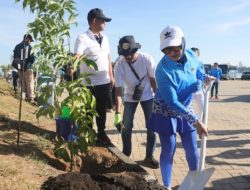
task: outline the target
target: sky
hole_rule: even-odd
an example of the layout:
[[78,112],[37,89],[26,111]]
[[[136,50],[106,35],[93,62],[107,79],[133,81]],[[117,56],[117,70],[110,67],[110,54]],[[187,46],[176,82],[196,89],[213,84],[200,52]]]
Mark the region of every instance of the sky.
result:
[[[160,33],[167,25],[174,25],[178,26],[183,30],[186,40],[186,48],[197,47],[201,50],[201,59],[204,64],[211,64],[215,62],[222,63],[228,63],[238,66],[240,61],[244,66],[250,67],[250,0],[181,0],[175,1],[171,0],[105,0],[75,0],[77,9],[80,15],[77,18],[78,26],[71,29],[71,46],[73,47],[78,34],[83,33],[88,29],[87,16],[88,11],[93,8],[99,8],[103,9],[105,15],[112,18],[112,21],[107,23],[104,34],[108,36],[110,42],[112,58],[114,61],[117,57],[117,47],[119,39],[126,35],[133,35],[136,41],[140,43],[142,47],[140,51],[150,54],[154,58],[155,62],[159,62],[163,55],[159,48],[160,42]],[[29,10],[22,10],[22,3],[15,3],[15,0],[0,0],[0,65],[6,64],[10,64],[14,46],[20,42],[27,30],[27,24],[33,21],[36,16],[30,14]]]

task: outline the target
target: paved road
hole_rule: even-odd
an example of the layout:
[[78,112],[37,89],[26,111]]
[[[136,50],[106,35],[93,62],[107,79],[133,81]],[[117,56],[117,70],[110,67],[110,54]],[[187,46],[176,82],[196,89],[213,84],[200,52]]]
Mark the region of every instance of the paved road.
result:
[[[208,139],[206,165],[207,168],[213,167],[217,168],[206,187],[206,189],[221,190],[250,190],[250,107],[250,81],[243,81],[237,80],[235,81],[222,81],[220,85],[220,100],[211,100],[209,104],[209,118],[208,123],[210,134]],[[139,162],[145,157],[145,147],[146,133],[144,125],[144,117],[140,106],[139,105],[135,116],[133,134],[133,149],[131,157],[134,161]],[[173,187],[179,185],[183,180],[187,172],[187,165],[182,147],[181,148],[180,137],[176,140],[178,144],[174,160],[173,179],[172,181]],[[108,120],[107,122],[108,134],[114,144],[121,150],[122,150],[121,138],[114,127],[113,122],[114,113],[108,113]],[[152,174],[162,183],[160,171],[159,169],[154,169],[145,168],[148,172]],[[158,138],[155,156],[159,160],[160,150],[160,146]]]

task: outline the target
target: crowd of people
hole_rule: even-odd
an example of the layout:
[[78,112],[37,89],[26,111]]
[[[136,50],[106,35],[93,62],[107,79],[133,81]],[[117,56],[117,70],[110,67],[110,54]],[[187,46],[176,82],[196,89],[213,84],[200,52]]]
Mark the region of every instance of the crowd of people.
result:
[[[168,26],[161,31],[160,36],[160,50],[164,55],[157,65],[151,55],[139,51],[141,44],[137,42],[132,35],[126,35],[119,39],[117,51],[120,57],[112,63],[109,41],[107,36],[101,32],[105,30],[106,24],[112,20],[104,14],[103,10],[96,8],[89,11],[87,18],[89,27],[86,32],[79,34],[75,42],[74,52],[74,56],[78,58],[83,55],[92,60],[97,64],[99,70],[94,70],[83,63],[80,64],[79,69],[77,73],[94,73],[90,76],[91,84],[83,82],[91,92],[96,99],[96,110],[98,114],[96,118],[97,132],[97,141],[104,144],[110,144],[111,142],[105,131],[106,127],[106,117],[107,111],[114,109],[115,113],[114,118],[114,123],[121,134],[124,154],[130,157],[132,150],[132,137],[134,116],[138,105],[140,102],[145,118],[145,129],[147,130],[146,149],[144,162],[154,168],[160,167],[164,185],[167,189],[171,189],[171,176],[174,156],[176,148],[176,137],[177,133],[180,135],[190,171],[197,170],[198,162],[197,139],[197,135],[208,135],[208,131],[201,121],[202,117],[203,105],[204,98],[202,90],[208,81],[215,80],[211,93],[211,98],[213,98],[215,88],[215,98],[218,99],[218,94],[219,82],[222,74],[216,62],[211,70],[211,76],[205,74],[203,64],[199,58],[200,52],[198,48],[187,49],[185,36],[181,28],[174,26]],[[32,65],[35,59],[32,53],[30,43],[34,40],[30,34],[24,36],[23,41],[16,46],[14,50],[14,58],[13,62],[21,62],[25,59],[25,66],[17,69],[13,75],[13,83],[14,91],[17,92],[17,86],[16,79],[19,75],[22,81],[23,89],[26,95],[26,101],[34,101],[34,83]],[[160,162],[153,156],[156,142],[156,133],[158,133],[161,145],[161,149]],[[197,102],[198,110],[195,115],[192,105],[193,102]],[[76,78],[76,72],[70,72]],[[21,49],[28,52],[22,52]],[[67,68],[64,68],[67,74]]]
[[[192,102],[194,93],[201,94],[199,100],[202,101],[202,89],[206,82],[215,78],[205,74],[203,65],[199,58],[199,51],[197,47],[190,50],[186,50],[186,42],[184,34],[178,26],[168,26],[160,33],[160,49],[163,53],[163,57],[159,64],[155,64],[154,60],[149,54],[138,51],[142,46],[130,35],[126,35],[119,39],[117,51],[120,57],[117,60],[114,67],[114,77],[113,74],[108,38],[101,32],[105,29],[106,23],[111,21],[111,18],[105,16],[101,9],[96,8],[91,10],[88,14],[89,29],[84,33],[78,36],[75,43],[75,55],[79,57],[83,55],[90,59],[95,60],[98,67],[98,71],[93,70],[82,63],[80,66],[80,73],[83,72],[95,73],[91,77],[91,84],[89,88],[96,99],[96,109],[99,115],[96,119],[98,133],[97,140],[107,144],[111,142],[105,131],[106,113],[111,90],[115,88],[115,114],[114,123],[121,134],[124,154],[130,157],[132,150],[132,133],[134,116],[137,107],[140,102],[145,118],[145,128],[147,129],[146,152],[144,161],[152,167],[157,168],[160,166],[164,185],[167,189],[171,189],[171,178],[173,159],[176,147],[176,133],[180,134],[190,171],[197,170],[198,162],[197,139],[197,133],[201,136],[202,134],[207,135],[208,131],[201,121],[201,116],[196,116],[193,111]],[[160,136],[161,150],[160,163],[155,159],[153,155],[155,147],[156,133]],[[219,80],[219,76],[212,74],[213,75]],[[216,97],[218,97],[218,91],[216,91]]]

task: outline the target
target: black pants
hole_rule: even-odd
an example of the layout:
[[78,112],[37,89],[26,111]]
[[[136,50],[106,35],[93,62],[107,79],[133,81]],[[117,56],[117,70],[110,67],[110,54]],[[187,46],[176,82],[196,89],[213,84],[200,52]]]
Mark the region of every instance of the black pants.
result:
[[107,109],[112,109],[114,104],[112,96],[112,90],[110,87],[109,92],[109,94],[107,104]]
[[105,127],[106,119],[106,115],[107,103],[109,98],[110,88],[110,83],[101,85],[94,86],[90,86],[87,88],[91,91],[92,95],[96,98],[96,110],[99,116],[96,117],[96,121],[98,132],[99,133],[100,133],[104,132],[106,125]]
[[218,96],[218,91],[219,83],[218,82],[214,82],[211,89],[211,97],[213,97],[214,93],[214,89],[215,91],[215,96]]
[[12,71],[13,83],[14,90],[17,90],[17,84],[18,76],[19,78],[18,72],[14,71]]

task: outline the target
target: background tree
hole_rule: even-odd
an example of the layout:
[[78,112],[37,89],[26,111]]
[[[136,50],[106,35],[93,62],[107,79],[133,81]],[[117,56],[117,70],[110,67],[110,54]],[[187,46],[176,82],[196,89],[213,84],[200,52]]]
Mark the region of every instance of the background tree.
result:
[[5,76],[7,72],[11,69],[12,69],[12,66],[10,65],[2,65],[1,68],[4,75]]

